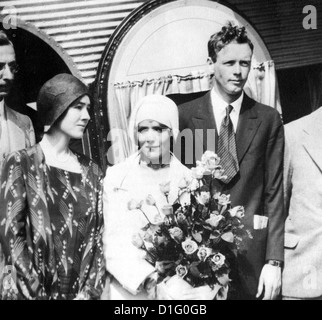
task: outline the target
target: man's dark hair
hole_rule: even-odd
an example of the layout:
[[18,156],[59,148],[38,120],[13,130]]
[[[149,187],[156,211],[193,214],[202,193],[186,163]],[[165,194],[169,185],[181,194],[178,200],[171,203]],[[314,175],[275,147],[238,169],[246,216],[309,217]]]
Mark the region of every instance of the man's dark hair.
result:
[[9,39],[6,34],[3,30],[0,30],[0,46],[4,46],[9,45],[13,46],[13,44]]
[[225,26],[222,27],[221,31],[216,33],[211,36],[208,42],[208,56],[213,60],[211,61],[216,62],[218,52],[227,45],[232,42],[237,42],[238,44],[242,44],[247,43],[250,47],[253,52],[254,45],[248,37],[246,31],[244,27],[233,26],[232,22],[228,21]]

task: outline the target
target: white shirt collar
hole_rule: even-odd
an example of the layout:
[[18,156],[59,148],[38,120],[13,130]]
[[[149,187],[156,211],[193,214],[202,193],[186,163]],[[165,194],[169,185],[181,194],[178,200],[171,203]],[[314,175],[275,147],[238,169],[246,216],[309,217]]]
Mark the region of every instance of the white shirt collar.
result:
[[[211,98],[212,104],[214,108],[218,108],[221,110],[225,110],[228,105],[230,105],[225,101],[224,101],[220,95],[216,92],[214,88],[211,91]],[[232,104],[233,108],[232,112],[236,112],[239,115],[241,108],[242,102],[244,97],[244,93],[242,90],[242,93],[238,99],[231,103],[230,104],[231,106]]]
[[239,98],[230,104],[231,105],[233,106],[234,110],[238,115],[239,116],[243,100],[244,96],[244,92],[242,90],[242,93]]
[[[227,102],[222,99],[222,98],[213,88],[211,91],[211,100],[213,108],[214,118],[215,116],[216,125],[218,133],[220,133],[220,129],[223,118],[226,116],[226,109],[229,104]],[[231,104],[233,107],[233,109],[230,114],[230,117],[233,124],[234,130],[236,132],[242,103],[244,96],[244,92],[242,92],[241,96]]]

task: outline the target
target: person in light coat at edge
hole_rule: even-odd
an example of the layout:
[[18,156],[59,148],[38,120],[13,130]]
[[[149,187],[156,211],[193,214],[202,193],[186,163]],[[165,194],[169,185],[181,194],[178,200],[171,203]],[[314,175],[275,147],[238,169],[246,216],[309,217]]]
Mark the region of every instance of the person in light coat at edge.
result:
[[282,276],[282,295],[284,300],[322,300],[322,178],[322,145],[321,141],[322,133],[322,107],[321,107],[309,115],[289,123],[285,127],[285,146],[284,169],[284,197],[286,210],[288,214],[285,225],[285,265]]
[[[182,286],[182,281],[172,278],[170,282],[164,283],[156,289],[155,283],[156,277],[156,268],[144,259],[142,250],[138,249],[132,242],[133,235],[146,225],[147,221],[143,214],[140,210],[128,210],[128,202],[133,199],[139,202],[146,199],[148,195],[152,195],[162,216],[162,206],[167,205],[167,199],[160,189],[160,184],[171,181],[168,198],[170,205],[177,199],[178,191],[178,185],[184,177],[190,178],[190,170],[180,163],[170,150],[171,140],[176,138],[178,134],[178,112],[176,104],[167,97],[160,95],[149,95],[140,100],[135,107],[129,123],[129,131],[132,139],[137,142],[139,150],[123,162],[108,168],[104,181],[103,208],[104,212],[105,230],[103,238],[106,263],[107,270],[111,276],[108,291],[110,300],[130,300],[161,299],[213,299],[216,293],[209,286],[205,286],[193,289],[190,285]],[[143,204],[143,209],[150,220],[154,220],[158,212],[155,207]]]

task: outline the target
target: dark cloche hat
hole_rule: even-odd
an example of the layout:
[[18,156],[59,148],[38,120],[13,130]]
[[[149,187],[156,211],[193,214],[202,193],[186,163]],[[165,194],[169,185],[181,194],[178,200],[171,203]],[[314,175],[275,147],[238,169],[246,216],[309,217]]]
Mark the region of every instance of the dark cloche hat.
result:
[[48,131],[49,129],[55,122],[74,101],[82,96],[87,95],[90,97],[89,91],[87,86],[77,78],[70,74],[63,73],[55,76],[46,82],[41,88],[38,95],[37,102],[37,110],[39,117],[39,119],[42,123],[44,127],[44,132]]

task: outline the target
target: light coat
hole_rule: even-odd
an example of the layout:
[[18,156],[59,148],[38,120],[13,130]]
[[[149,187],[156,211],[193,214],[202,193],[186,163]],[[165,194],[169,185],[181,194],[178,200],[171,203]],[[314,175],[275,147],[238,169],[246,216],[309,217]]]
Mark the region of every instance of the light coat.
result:
[[4,104],[4,107],[2,111],[1,128],[2,128],[0,138],[0,170],[4,159],[9,153],[33,146],[35,143],[35,135],[33,126],[31,121],[29,117],[19,113]]
[[[105,225],[105,230],[103,239],[107,270],[113,276],[110,287],[110,298],[113,300],[147,299],[147,294],[141,290],[140,286],[144,281],[155,269],[151,264],[144,259],[144,251],[139,249],[132,244],[132,237],[136,234],[147,224],[147,220],[140,210],[128,210],[128,202],[133,199],[139,202],[151,194],[156,201],[160,214],[162,215],[161,207],[167,203],[166,198],[160,190],[159,183],[165,182],[170,180],[170,192],[168,197],[170,205],[174,202],[178,195],[178,185],[182,178],[190,175],[190,171],[184,166],[173,156],[171,161],[168,175],[165,176],[166,169],[157,170],[157,172],[152,172],[147,168],[141,168],[139,162],[140,156],[136,153],[123,162],[107,169],[104,181],[103,206]],[[145,212],[148,218],[151,219],[158,213],[155,207],[144,204],[142,208]]]
[[322,176],[322,106],[318,110],[309,115],[285,125],[285,134],[286,140],[285,155],[284,176],[285,204],[288,215],[285,226],[285,264],[282,281],[282,295],[297,298],[312,298],[322,296]]

